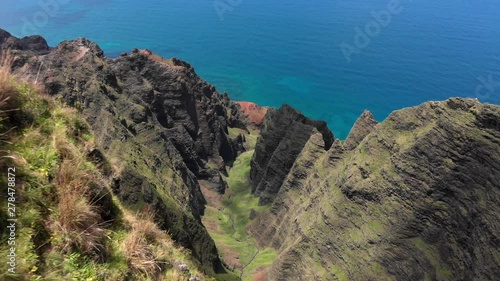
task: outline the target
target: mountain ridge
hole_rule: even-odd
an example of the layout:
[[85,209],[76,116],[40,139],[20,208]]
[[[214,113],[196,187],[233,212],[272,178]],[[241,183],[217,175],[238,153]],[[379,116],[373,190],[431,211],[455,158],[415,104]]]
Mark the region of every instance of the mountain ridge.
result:
[[[498,179],[500,175],[500,107],[482,103],[472,99],[453,98],[443,102],[431,102],[393,112],[385,121],[370,127],[355,125],[351,134],[359,143],[352,149],[353,142],[337,142],[326,152],[318,135],[311,136],[282,185],[268,212],[259,214],[249,229],[263,247],[271,246],[278,251],[278,258],[270,269],[268,280],[493,280],[500,274],[498,233],[500,186]],[[366,113],[360,118],[360,124],[373,124],[370,115]]]
[[51,49],[41,37],[35,36],[18,39],[3,30],[0,34],[0,50],[10,53],[15,59],[12,66],[14,72],[43,86],[48,94],[79,110],[91,127],[96,137],[96,143],[103,153],[114,160],[113,191],[125,205],[133,210],[140,210],[149,205],[155,210],[156,221],[162,229],[170,232],[176,241],[193,252],[193,256],[199,260],[210,274],[225,272],[214,243],[201,222],[206,202],[200,190],[198,179],[205,179],[211,187],[222,194],[227,186],[221,178],[226,168],[243,149],[241,137],[229,138],[227,123],[234,123],[241,127],[239,107],[199,77],[188,63],[175,59],[160,61],[149,52],[133,50],[131,54],[112,59],[107,58],[97,44],[82,38],[63,42]]
[[12,70],[43,86],[50,95],[77,109],[90,125],[100,152],[108,158],[113,171],[111,177],[113,194],[133,212],[149,208],[155,209],[155,221],[162,230],[170,232],[174,240],[190,250],[207,274],[226,280],[236,280],[220,257],[216,244],[201,221],[207,202],[199,185],[221,195],[228,189],[229,169],[242,152],[256,148],[248,167],[240,163],[241,169],[249,169],[248,180],[252,194],[259,199],[260,210],[238,215],[250,218],[246,233],[262,248],[272,247],[278,255],[271,266],[259,269],[266,280],[491,280],[500,275],[500,263],[498,230],[500,193],[500,110],[498,106],[480,103],[472,99],[454,98],[440,102],[430,102],[396,111],[379,124],[368,110],[362,113],[345,141],[337,140],[324,122],[310,119],[288,105],[264,110],[256,106],[242,107],[199,77],[189,63],[176,59],[164,59],[147,50],[135,49],[116,58],[107,58],[97,44],[83,38],[63,42],[51,49],[40,35],[19,39],[0,29],[0,50],[11,52],[14,58]]

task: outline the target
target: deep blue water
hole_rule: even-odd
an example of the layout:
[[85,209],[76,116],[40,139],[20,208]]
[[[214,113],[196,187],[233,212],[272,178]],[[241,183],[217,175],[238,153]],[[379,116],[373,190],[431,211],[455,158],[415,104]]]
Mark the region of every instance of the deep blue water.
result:
[[[0,26],[18,36],[36,33],[43,35],[53,46],[62,40],[85,37],[97,42],[110,57],[135,47],[148,48],[166,57],[174,56],[189,61],[203,78],[215,85],[220,92],[227,91],[234,100],[245,100],[276,107],[287,102],[313,118],[326,120],[338,138],[345,138],[356,119],[364,109],[370,109],[380,122],[393,110],[416,105],[429,100],[442,100],[453,96],[476,97],[485,102],[500,104],[500,59],[500,2],[496,0],[400,0],[399,7],[391,0],[292,0],[161,0],[140,1],[122,0],[58,0],[60,4],[45,11],[37,0],[2,0],[0,15]],[[373,33],[368,45],[350,56],[351,62],[346,59],[340,47],[343,42],[354,47],[355,27],[362,29],[372,20],[371,11],[388,10],[389,5],[393,13],[389,22]],[[222,9],[227,8],[221,21],[213,3]],[[41,0],[48,3],[57,0]]]

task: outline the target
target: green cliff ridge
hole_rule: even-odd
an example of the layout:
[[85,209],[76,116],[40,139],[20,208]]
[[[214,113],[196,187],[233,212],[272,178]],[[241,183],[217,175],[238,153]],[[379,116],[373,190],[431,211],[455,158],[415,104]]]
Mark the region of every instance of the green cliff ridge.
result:
[[[278,256],[271,267],[267,280],[493,280],[500,275],[499,235],[498,230],[500,219],[500,107],[481,103],[475,100],[454,98],[443,102],[429,102],[416,107],[396,111],[380,124],[362,121],[373,119],[365,112],[344,144],[337,140],[327,152],[320,133],[312,135],[300,153],[270,206],[270,211],[259,214],[249,229],[262,247],[271,246],[277,250]],[[265,144],[268,140],[263,137],[258,141]],[[257,149],[266,145],[257,143]]]
[[[15,203],[17,224],[16,243],[17,266],[13,275],[8,270],[9,264],[2,262],[0,266],[0,280],[187,280],[213,280],[206,276],[201,263],[192,257],[191,252],[174,242],[170,234],[160,229],[154,222],[155,209],[145,209],[137,212],[123,205],[112,192],[114,174],[118,172],[115,167],[96,146],[95,137],[85,119],[76,109],[65,106],[62,102],[48,96],[37,86],[23,81],[11,74],[3,58],[0,68],[0,126],[1,148],[0,166],[3,171],[14,166],[16,171]],[[0,254],[6,258],[12,245],[7,243],[6,223],[10,215],[3,207],[0,212],[1,239]],[[1,177],[2,194],[8,194],[6,178]],[[179,270],[179,264],[188,270]]]
[[[326,280],[497,280],[500,272],[500,107],[471,99],[453,98],[395,111],[379,124],[368,110],[363,112],[345,141],[337,140],[324,122],[312,120],[288,105],[263,111],[257,106],[232,101],[198,76],[190,64],[175,58],[164,59],[147,50],[135,49],[116,58],[107,58],[97,44],[82,38],[63,42],[51,48],[41,36],[32,36],[19,39],[0,29],[1,66],[0,71],[0,162],[3,171],[14,165],[18,170],[17,205],[19,209],[18,248],[18,275],[7,275],[7,264],[2,263],[0,280],[206,280],[293,281]],[[3,208],[0,214],[1,239],[0,255],[7,255],[7,213]],[[2,192],[6,195],[7,179],[2,177]]]

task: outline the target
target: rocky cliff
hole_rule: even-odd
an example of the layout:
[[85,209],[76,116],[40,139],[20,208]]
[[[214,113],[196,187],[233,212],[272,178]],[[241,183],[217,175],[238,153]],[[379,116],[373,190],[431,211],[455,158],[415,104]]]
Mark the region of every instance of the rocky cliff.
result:
[[[116,58],[108,58],[97,45],[85,39],[66,41],[51,49],[42,37],[34,36],[19,39],[0,29],[0,50],[14,55],[13,71],[34,82],[60,101],[77,109],[90,125],[96,146],[95,156],[108,159],[112,193],[131,211],[153,210],[159,227],[171,233],[175,241],[188,248],[209,274],[225,272],[214,242],[201,222],[206,203],[197,181],[219,193],[225,193],[227,168],[245,148],[252,148],[239,133],[261,130],[250,165],[250,177],[238,178],[239,182],[251,181],[251,193],[258,198],[260,205],[248,215],[239,210],[238,216],[252,220],[248,230],[259,245],[255,251],[272,246],[278,255],[269,270],[259,267],[260,279],[276,280],[496,280],[500,273],[500,223],[500,107],[466,99],[452,99],[442,102],[432,102],[394,112],[383,122],[377,123],[370,112],[365,111],[354,125],[345,142],[335,139],[325,122],[311,120],[286,104],[279,109],[265,109],[235,103],[197,76],[192,66],[178,59],[164,59],[146,50],[135,50]],[[247,171],[248,165],[240,165]]]
[[333,134],[327,127],[325,122],[312,120],[306,117],[296,110],[287,105],[283,105],[279,110],[269,110],[260,135],[251,164],[251,171],[250,178],[253,183],[252,191],[254,195],[260,197],[260,204],[269,204],[280,190],[281,185],[292,167],[298,156],[310,138],[315,134],[320,133],[327,149],[331,146],[334,140]]
[[[269,211],[259,214],[250,229],[262,246],[271,246],[278,250],[279,256],[270,270],[267,280],[496,280],[500,273],[500,245],[499,241],[500,211],[500,107],[481,103],[471,99],[451,99],[444,102],[432,102],[395,112],[377,126],[369,113],[365,112],[358,121],[345,143],[337,141],[326,151],[329,146],[318,132],[314,133],[299,150],[289,150],[281,153],[298,156],[283,182],[273,188],[277,193]],[[267,138],[262,135],[257,146],[256,154],[266,151],[266,147],[275,147],[276,138]],[[257,174],[267,162],[265,157],[255,157],[252,173]],[[274,120],[278,115],[268,116],[267,123],[290,123],[286,117],[282,121]]]
[[170,232],[175,240],[192,251],[193,255],[206,267],[208,272],[224,272],[214,243],[201,222],[200,216],[204,213],[205,200],[197,180],[203,179],[210,183],[216,192],[223,193],[226,186],[220,175],[242,150],[242,138],[229,138],[228,133],[229,124],[245,125],[237,120],[240,115],[239,106],[217,92],[215,88],[197,76],[192,66],[178,59],[163,59],[149,51],[134,50],[117,58],[107,58],[97,45],[85,39],[66,41],[53,48],[49,47],[43,38],[36,36],[19,39],[0,29],[0,49],[14,56],[13,71],[44,87],[49,94],[78,109],[91,126],[98,146],[108,158],[113,159],[113,190],[120,200],[133,210],[141,210],[149,206],[155,211],[157,221],[162,228]]
[[357,147],[362,140],[370,133],[373,131],[378,122],[374,118],[373,114],[367,110],[365,110],[355,123],[348,136],[343,144],[343,148],[347,150],[351,150]]

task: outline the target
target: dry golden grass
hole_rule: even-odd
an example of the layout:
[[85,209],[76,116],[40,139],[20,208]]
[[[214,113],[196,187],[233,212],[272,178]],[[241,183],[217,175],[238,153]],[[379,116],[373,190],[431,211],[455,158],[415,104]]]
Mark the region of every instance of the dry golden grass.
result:
[[14,109],[13,106],[15,103],[14,101],[18,94],[18,92],[15,87],[15,86],[11,72],[11,66],[15,58],[9,53],[0,54],[0,122],[6,118],[6,113]]
[[88,186],[93,177],[82,172],[82,164],[71,160],[64,160],[61,164],[56,178],[58,195],[57,214],[54,224],[54,230],[61,237],[60,246],[63,252],[71,251],[74,246],[84,253],[98,253],[102,248],[106,230],[103,226],[103,222],[96,206],[89,203],[89,193]]
[[166,262],[165,257],[165,253],[162,249],[173,247],[173,243],[169,239],[165,239],[167,234],[160,230],[153,221],[154,216],[152,212],[147,210],[146,212],[133,216],[129,214],[125,216],[130,225],[130,231],[122,243],[121,248],[129,266],[134,272],[144,274],[149,278],[157,275],[165,269]]
[[7,51],[0,52],[0,122],[5,121],[12,112],[18,110],[20,102],[20,91],[18,88],[23,83],[27,84],[32,89],[38,93],[40,97],[47,97],[47,96],[39,93],[44,93],[44,90],[42,86],[36,85],[28,80],[28,75],[20,73],[13,73],[12,70],[13,65],[17,58],[11,51],[7,50]]
[[[80,149],[71,143],[66,135],[66,130],[56,130],[53,134],[52,138],[53,140],[53,145],[57,150],[62,160],[73,162],[73,164],[79,167],[83,166],[83,162],[85,162],[85,157]],[[82,169],[71,171],[62,171],[66,173],[59,176],[68,176],[67,181],[63,181],[62,183],[66,183],[72,179],[84,178],[88,178],[87,171],[82,167]]]
[[8,125],[10,115],[17,110],[19,98],[19,93],[16,88],[15,81],[12,76],[11,71],[11,67],[14,57],[9,53],[0,53],[0,158],[1,160],[0,165],[3,165],[4,160],[9,159],[18,161],[9,151],[4,149],[3,145],[9,142],[8,132],[15,128],[11,125]]
[[160,272],[162,268],[159,263],[157,257],[154,252],[153,248],[142,233],[138,231],[132,231],[124,240],[122,244],[121,249],[127,260],[128,265],[133,271],[137,273],[141,273],[149,277],[156,276],[156,274]]
[[64,130],[60,131],[56,130],[53,136],[54,145],[62,159],[55,180],[58,196],[57,211],[57,215],[53,224],[54,231],[62,237],[59,245],[63,251],[69,251],[75,247],[83,253],[98,253],[103,247],[103,240],[106,236],[106,229],[103,227],[104,223],[96,206],[92,204],[92,198],[89,186],[94,183],[100,183],[99,179],[95,173],[89,170],[85,163],[86,160],[84,155],[76,146],[69,142]]
[[16,59],[16,58],[11,51],[7,50],[7,51],[0,52],[0,69],[5,70],[3,71],[10,75],[11,71],[11,66],[12,68],[13,63]]
[[[21,81],[29,84],[31,88],[37,91],[42,96],[44,96],[45,90],[44,86],[37,82],[38,77],[33,77],[29,74],[29,70],[30,64],[25,64],[24,66],[17,69],[13,72],[13,68],[14,62],[19,58],[15,56],[13,51],[9,50],[5,50],[0,52],[0,82],[4,82],[6,78],[12,82],[14,76],[17,81]],[[2,83],[0,83],[0,93],[2,90]],[[37,76],[40,74],[38,72]]]

